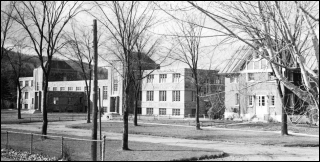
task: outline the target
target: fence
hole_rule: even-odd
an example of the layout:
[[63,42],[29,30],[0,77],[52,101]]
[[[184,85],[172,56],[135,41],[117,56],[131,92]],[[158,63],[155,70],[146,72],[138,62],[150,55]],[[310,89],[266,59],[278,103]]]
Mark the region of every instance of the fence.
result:
[[59,158],[63,157],[78,161],[87,161],[91,160],[91,142],[97,142],[97,149],[98,155],[97,160],[104,161],[106,156],[106,140],[104,135],[103,140],[94,140],[74,138],[59,136],[44,135],[29,133],[25,133],[1,130],[1,148],[5,148],[9,149],[10,148],[16,150],[27,151],[31,153],[41,154]]

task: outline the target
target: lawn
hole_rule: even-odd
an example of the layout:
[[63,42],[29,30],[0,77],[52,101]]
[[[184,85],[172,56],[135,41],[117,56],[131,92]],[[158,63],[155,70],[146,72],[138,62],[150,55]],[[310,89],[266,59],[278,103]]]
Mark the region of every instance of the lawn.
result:
[[[129,144],[130,151],[122,151],[121,148],[122,141],[116,140],[106,140],[106,160],[109,161],[164,161],[184,159],[197,159],[201,157],[214,158],[212,157],[224,155],[223,153],[212,149],[208,150],[204,149],[195,149],[187,147],[167,146],[168,145],[146,143],[142,142],[134,142],[130,141]],[[34,136],[33,140],[34,142],[33,149],[33,153],[48,155],[52,157],[59,157],[61,154],[61,138],[54,138],[50,137],[49,139],[43,140],[38,136]],[[89,161],[91,156],[90,157],[91,142],[83,141],[69,140],[68,139],[64,140],[65,149],[69,153],[72,160],[79,161]],[[25,135],[9,133],[9,147],[16,150],[29,151],[30,147],[30,135]],[[1,148],[5,148],[6,142],[6,135],[1,133]],[[98,144],[98,160],[100,160],[100,144]],[[55,135],[59,136],[59,134],[50,134]],[[71,138],[77,138],[76,136]]]
[[[139,134],[155,136],[169,137],[178,138],[199,140],[220,141],[229,142],[248,143],[252,144],[273,145],[278,145],[282,146],[287,145],[298,145],[302,144],[307,145],[319,145],[319,138],[314,138],[298,136],[287,136],[283,137],[278,134],[273,133],[255,132],[238,131],[234,130],[210,130],[206,129],[197,131],[192,127],[171,126],[165,125],[155,125],[141,124],[135,128],[131,122],[129,125],[129,134]],[[102,125],[102,130],[108,132],[122,133],[123,126],[123,122],[103,122]],[[80,129],[91,129],[91,124],[77,124],[68,126],[68,127]]]
[[[30,114],[21,114],[22,119],[17,119],[17,110],[1,110],[1,124],[16,124],[23,123],[38,122],[42,122],[42,113]],[[85,114],[87,113],[48,113],[48,118],[49,122],[59,121],[63,121],[82,120],[86,120],[87,115]]]

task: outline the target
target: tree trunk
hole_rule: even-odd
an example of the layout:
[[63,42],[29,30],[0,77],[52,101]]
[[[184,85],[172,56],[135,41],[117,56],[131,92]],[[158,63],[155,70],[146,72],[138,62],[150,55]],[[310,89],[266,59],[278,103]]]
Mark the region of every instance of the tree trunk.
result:
[[90,120],[90,116],[91,112],[90,114],[91,107],[90,96],[90,92],[87,92],[87,123],[88,123],[92,122]]
[[[20,86],[18,85],[18,89],[19,93],[18,96],[19,94],[18,101],[19,101],[18,104],[18,111],[17,116],[18,114],[18,119],[21,119],[21,112],[22,102],[21,104],[22,98],[22,92],[20,91],[22,91]],[[17,83],[19,84],[19,82]]]
[[284,93],[282,101],[283,101],[282,104],[283,102],[282,107],[282,120],[281,131],[281,135],[283,136],[288,135],[288,131],[287,120],[286,107],[287,107],[285,103],[289,100],[288,99],[287,94],[285,89],[285,93]]
[[195,85],[196,89],[196,130],[201,130],[200,126],[199,117],[199,112],[200,110],[199,105],[200,107],[199,102],[199,87],[198,83],[197,72],[195,75],[195,79],[196,87]]
[[129,97],[128,86],[129,88],[128,82],[128,78],[126,78],[124,82],[125,83],[124,87],[125,93],[123,95],[123,125],[124,123],[123,131],[122,148],[122,150],[129,150],[128,143],[128,109]]
[[138,101],[137,97],[138,99],[137,95],[135,98],[135,102],[134,113],[134,126],[138,126],[137,112],[138,105]]
[[[45,80],[43,90],[43,98],[44,96],[43,103],[43,107],[42,111],[43,117],[42,134],[43,135],[47,135],[47,128],[48,124],[47,113],[47,96],[48,80],[48,76],[45,76]],[[41,106],[40,104],[40,108],[41,110]],[[41,101],[41,98],[40,99]]]

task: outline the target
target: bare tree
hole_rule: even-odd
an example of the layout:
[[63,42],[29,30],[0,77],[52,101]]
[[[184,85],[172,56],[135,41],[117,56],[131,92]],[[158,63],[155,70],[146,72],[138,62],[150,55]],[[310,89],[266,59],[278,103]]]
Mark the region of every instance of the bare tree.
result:
[[132,88],[134,82],[132,78],[134,74],[133,67],[132,58],[134,51],[136,43],[141,36],[153,25],[154,11],[152,7],[150,2],[136,2],[95,2],[98,14],[91,13],[91,15],[96,17],[101,24],[106,28],[108,32],[111,36],[109,38],[112,43],[109,47],[108,50],[112,51],[113,55],[121,62],[121,72],[120,74],[123,79],[123,95],[122,100],[123,120],[124,124],[123,135],[123,139],[122,150],[129,150],[128,143],[128,115],[130,99],[130,87]]
[[14,22],[12,18],[14,9],[13,7],[15,2],[9,2],[1,1],[1,5],[3,8],[3,9],[1,8],[1,63],[4,56],[5,56],[7,52],[11,50],[13,48],[8,48],[8,40],[9,42],[13,33],[13,24]]
[[93,59],[92,48],[92,36],[91,29],[88,29],[78,24],[72,23],[71,32],[64,35],[66,42],[68,42],[65,47],[66,52],[63,52],[63,56],[68,58],[74,62],[77,66],[81,68],[82,76],[84,80],[86,85],[85,89],[87,96],[87,123],[90,123],[90,119],[91,103],[90,99],[91,93],[92,83],[91,85],[92,77],[92,63]]
[[[47,134],[48,119],[47,116],[47,106],[48,102],[47,100],[48,84],[51,68],[52,59],[54,54],[64,45],[61,41],[61,34],[63,30],[70,20],[78,14],[81,10],[81,6],[83,2],[56,2],[40,1],[42,2],[34,1],[19,1],[14,6],[14,14],[17,14],[13,18],[23,29],[27,35],[29,40],[31,43],[31,47],[37,55],[41,63],[41,67],[43,71],[44,82],[42,87],[44,100],[43,105],[42,111],[43,117],[42,134],[45,135]],[[47,60],[44,60],[46,56]]]
[[24,48],[24,39],[20,40],[17,40],[15,43],[17,51],[18,52],[13,52],[13,51],[5,53],[8,55],[6,55],[12,68],[13,73],[14,77],[14,82],[18,90],[18,113],[17,115],[18,119],[23,119],[21,118],[22,100],[22,91],[24,87],[21,85],[19,80],[20,78],[25,72],[27,70],[25,66],[24,66],[27,61],[28,60],[32,58],[33,57],[23,57],[22,50]]
[[136,54],[134,59],[133,60],[135,75],[132,75],[134,83],[134,106],[134,126],[138,126],[138,111],[137,111],[141,97],[142,93],[141,91],[142,81],[145,78],[153,71],[151,71],[146,75],[144,75],[144,71],[147,70],[153,69],[157,69],[157,64],[156,64],[152,62],[148,62],[148,59],[152,57],[159,49],[160,39],[153,40],[151,36],[149,35],[144,35],[146,36],[141,35],[136,42],[135,47]]
[[[306,21],[298,6],[302,4],[297,5],[293,2],[219,2],[212,4],[206,4],[209,9],[204,9],[201,5],[188,1],[191,5],[219,25],[223,29],[215,30],[223,33],[227,33],[232,37],[244,43],[256,51],[260,56],[269,61],[278,79],[283,86],[292,92],[302,100],[315,107],[319,110],[319,85],[318,87],[319,76],[311,69],[307,65],[305,60],[310,48],[310,38],[305,26],[304,23]],[[290,82],[287,77],[282,72],[282,70],[290,71],[295,70],[299,70],[302,75],[302,77],[305,88],[302,88]],[[312,9],[318,11],[318,2],[304,2],[304,8]],[[312,36],[313,42],[313,47],[316,51],[318,45]],[[290,61],[285,61],[285,58],[289,58]],[[214,8],[215,12],[210,11]],[[315,84],[316,88],[311,85]],[[318,23],[313,24],[318,26]],[[284,93],[284,88],[281,89]],[[285,97],[287,95],[283,93]]]
[[200,91],[202,84],[201,86],[200,79],[201,79],[198,71],[199,67],[199,58],[202,53],[201,48],[202,48],[201,43],[203,28],[194,24],[202,24],[202,26],[205,22],[205,19],[197,17],[198,16],[185,15],[186,19],[185,22],[184,22],[177,20],[176,23],[179,29],[178,30],[178,31],[174,34],[179,36],[175,38],[175,41],[177,45],[177,47],[172,58],[188,65],[192,72],[194,86],[196,90],[196,118],[195,116],[196,124],[196,130],[200,130],[199,114],[200,108],[199,109],[200,99]]

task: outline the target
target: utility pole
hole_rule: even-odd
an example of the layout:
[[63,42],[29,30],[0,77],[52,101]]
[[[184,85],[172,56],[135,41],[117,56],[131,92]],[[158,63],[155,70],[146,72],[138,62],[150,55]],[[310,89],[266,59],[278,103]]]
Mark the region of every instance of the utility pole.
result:
[[[92,140],[97,140],[97,117],[98,105],[97,107],[98,100],[98,96],[97,90],[98,92],[97,71],[98,57],[97,38],[97,20],[93,20],[93,31],[94,37],[93,35],[94,57],[94,73],[93,78],[94,82],[93,91],[93,119],[92,124],[93,122],[92,133]],[[92,161],[97,161],[97,141],[93,141],[91,144],[91,157]]]

